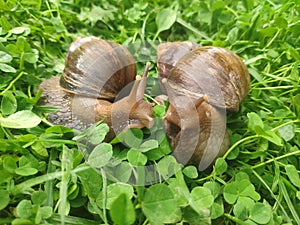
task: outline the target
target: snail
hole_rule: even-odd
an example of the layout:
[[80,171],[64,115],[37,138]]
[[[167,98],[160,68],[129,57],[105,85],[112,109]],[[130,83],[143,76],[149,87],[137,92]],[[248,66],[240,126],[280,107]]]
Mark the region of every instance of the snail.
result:
[[[118,133],[128,128],[141,128],[145,127],[150,128],[153,124],[152,111],[152,105],[143,99],[146,82],[146,77],[150,64],[147,63],[143,76],[136,76],[136,64],[131,54],[126,48],[119,44],[91,36],[76,39],[70,46],[65,61],[65,66],[61,77],[52,77],[42,82],[38,88],[44,89],[41,98],[41,105],[55,106],[59,108],[58,112],[49,115],[48,120],[54,124],[60,124],[71,128],[78,129],[86,128],[96,121],[103,120],[110,126],[114,133]],[[122,98],[117,98],[121,91],[134,81],[134,83],[129,95]]]
[[[170,105],[164,118],[164,127],[176,158],[183,163],[191,163],[196,165],[200,171],[205,169],[218,157],[223,155],[229,147],[229,136],[226,127],[226,110],[237,111],[241,103],[248,93],[250,84],[250,79],[248,71],[245,65],[239,57],[234,53],[226,49],[219,47],[198,47],[190,50],[180,58],[174,57],[174,53],[170,53],[173,60],[169,60],[172,64],[168,67],[169,71],[167,74],[159,74],[162,78],[162,82],[170,101]],[[162,52],[158,51],[158,59],[163,59],[167,57],[160,54],[168,54],[168,51]],[[161,64],[166,69],[165,62],[158,62],[158,68]],[[158,71],[166,71],[163,69],[158,69]]]

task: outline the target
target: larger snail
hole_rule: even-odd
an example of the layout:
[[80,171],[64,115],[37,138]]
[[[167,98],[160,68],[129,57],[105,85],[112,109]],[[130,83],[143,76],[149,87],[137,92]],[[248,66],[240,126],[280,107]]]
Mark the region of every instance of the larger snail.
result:
[[[65,62],[65,67],[61,77],[53,77],[44,81],[39,87],[43,89],[42,100],[42,104],[55,106],[59,108],[57,113],[49,115],[49,121],[55,124],[59,124],[77,129],[85,128],[96,121],[103,119],[112,129],[116,133],[120,132],[128,128],[137,128],[150,127],[153,125],[152,110],[151,104],[143,100],[147,73],[149,67],[148,63],[142,77],[138,76],[136,80],[136,64],[130,52],[122,45],[95,37],[84,37],[76,40],[72,43],[67,54]],[[134,81],[134,83],[129,95],[116,101],[116,98],[122,89]]]
[[[199,171],[206,169],[218,156],[222,156],[227,150],[229,146],[229,137],[226,128],[226,109],[236,111],[248,92],[250,83],[250,79],[248,71],[245,65],[239,57],[234,53],[226,49],[218,47],[201,47],[189,42],[162,43],[158,48],[158,67],[164,88],[167,92],[169,98],[170,104],[169,108],[164,119],[164,127],[176,157],[180,162],[187,163],[192,163],[198,166]],[[173,54],[177,50],[180,54]],[[186,53],[182,57],[182,52]]]

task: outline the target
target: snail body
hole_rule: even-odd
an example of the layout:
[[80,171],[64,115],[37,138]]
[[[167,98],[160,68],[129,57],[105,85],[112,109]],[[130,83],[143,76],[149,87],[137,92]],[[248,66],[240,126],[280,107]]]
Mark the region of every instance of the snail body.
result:
[[197,47],[189,51],[179,59],[176,59],[175,65],[171,65],[168,75],[162,74],[162,82],[168,94],[170,105],[164,118],[164,127],[175,155],[178,160],[183,163],[191,163],[197,165],[200,171],[205,169],[218,157],[223,155],[229,147],[229,136],[226,127],[226,110],[238,111],[240,104],[248,93],[250,80],[246,66],[236,54],[223,48],[209,46],[211,47]]
[[[135,62],[131,54],[126,48],[119,44],[94,37],[84,37],[76,40],[71,44],[65,60],[65,66],[61,78],[53,77],[41,83],[40,88],[44,90],[41,99],[43,105],[52,105],[59,108],[58,112],[49,116],[49,121],[53,123],[67,126],[72,128],[79,129],[85,128],[97,121],[103,120],[116,132],[120,132],[125,129],[130,128],[138,128],[149,127],[153,124],[151,104],[143,100],[147,73],[150,65],[147,65],[143,76],[136,76],[136,67]],[[121,91],[123,89],[131,84],[133,81],[134,83],[129,95],[119,99],[115,100]],[[118,115],[122,120],[114,120],[113,115]]]

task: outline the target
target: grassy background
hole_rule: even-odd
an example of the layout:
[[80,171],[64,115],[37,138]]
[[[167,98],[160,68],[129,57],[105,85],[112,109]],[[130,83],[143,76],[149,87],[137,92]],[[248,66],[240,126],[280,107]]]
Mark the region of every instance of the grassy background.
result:
[[[0,0],[0,98],[1,102],[0,129],[0,224],[149,224],[249,224],[300,224],[300,180],[299,176],[300,118],[300,87],[299,82],[300,44],[299,0],[274,1],[270,0],[216,1],[136,1],[68,1]],[[76,37],[92,35],[124,44],[161,41],[189,40],[204,45],[212,45],[225,47],[239,54],[245,61],[251,75],[251,90],[238,113],[228,115],[228,125],[231,136],[231,148],[225,156],[216,162],[213,169],[199,174],[193,166],[185,166],[171,178],[162,182],[145,187],[136,187],[120,183],[113,183],[106,179],[105,172],[97,173],[86,164],[74,140],[72,130],[57,126],[49,127],[43,113],[47,109],[36,106],[39,96],[36,92],[37,85],[46,78],[61,74],[66,52],[70,44]],[[167,154],[155,161],[162,167],[161,176],[175,163]],[[27,122],[39,124],[32,128],[23,128],[18,124]],[[153,67],[150,73],[155,78],[156,71]],[[146,161],[154,163],[147,154]],[[102,126],[96,133],[104,132]],[[119,150],[113,146],[114,155]],[[131,160],[123,156],[124,161]],[[165,24],[160,23],[162,17]]]

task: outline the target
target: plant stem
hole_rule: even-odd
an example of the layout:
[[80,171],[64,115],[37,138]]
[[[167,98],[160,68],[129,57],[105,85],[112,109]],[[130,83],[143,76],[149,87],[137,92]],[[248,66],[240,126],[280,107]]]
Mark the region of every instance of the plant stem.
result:
[[240,144],[243,142],[245,142],[252,139],[257,138],[260,136],[256,134],[256,135],[249,136],[242,139],[233,144],[224,155],[223,158],[225,159],[230,153],[230,152]]
[[288,121],[288,122],[281,124],[278,126],[270,130],[273,131],[274,131],[289,124],[297,123],[300,122],[300,120],[298,119],[296,120]]
[[21,78],[24,73],[24,71],[23,71],[21,72],[20,72],[18,76],[10,82],[10,83],[0,94],[0,95],[4,95],[5,93],[6,92],[10,89],[17,80]]
[[107,224],[108,224],[106,212],[107,196],[107,183],[106,174],[103,168],[101,168],[101,174],[103,182],[103,206],[102,204],[103,210],[103,215],[104,223]]
[[275,158],[271,159],[256,165],[252,166],[251,169],[255,169],[257,168],[273,162],[276,161],[281,160],[279,159],[285,158],[290,156],[299,154],[300,156],[300,150],[292,152],[291,152],[284,155],[279,156]]

